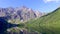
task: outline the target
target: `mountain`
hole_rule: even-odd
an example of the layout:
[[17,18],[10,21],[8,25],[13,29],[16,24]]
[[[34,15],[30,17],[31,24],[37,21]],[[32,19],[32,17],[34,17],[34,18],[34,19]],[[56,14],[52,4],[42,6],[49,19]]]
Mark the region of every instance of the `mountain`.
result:
[[35,11],[35,13],[37,17],[37,18],[42,16],[42,12],[41,14],[40,11]]
[[9,22],[15,23],[18,22],[22,22],[27,21],[31,19],[33,19],[37,17],[40,17],[42,14],[42,12],[40,16],[40,12],[38,12],[37,13],[33,10],[30,8],[28,8],[24,6],[21,7],[14,8],[12,7],[4,8],[0,8],[0,17],[5,17],[8,21]]
[[31,20],[26,23],[26,28],[30,31],[36,31],[40,33],[38,34],[60,34],[60,7],[58,8],[52,12],[46,15],[39,18],[35,20]]

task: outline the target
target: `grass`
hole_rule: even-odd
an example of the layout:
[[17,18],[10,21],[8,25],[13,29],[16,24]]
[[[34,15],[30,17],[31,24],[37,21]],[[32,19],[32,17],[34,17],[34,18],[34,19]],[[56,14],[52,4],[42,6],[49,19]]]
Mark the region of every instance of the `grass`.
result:
[[46,34],[60,34],[60,8],[59,8],[54,11],[53,12],[41,17],[41,18],[36,19],[38,20],[31,20],[26,23],[26,26],[29,31],[38,31],[39,33]]

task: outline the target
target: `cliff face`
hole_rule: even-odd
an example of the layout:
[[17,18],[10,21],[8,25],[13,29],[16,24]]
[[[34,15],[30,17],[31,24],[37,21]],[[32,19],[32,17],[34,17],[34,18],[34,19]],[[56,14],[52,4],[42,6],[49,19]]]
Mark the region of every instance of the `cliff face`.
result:
[[20,20],[21,22],[26,21],[30,19],[33,19],[37,17],[40,17],[41,14],[38,12],[36,12],[33,10],[24,6],[16,8],[9,7],[7,8],[0,8],[0,17],[4,17],[9,20],[11,21],[12,20]]

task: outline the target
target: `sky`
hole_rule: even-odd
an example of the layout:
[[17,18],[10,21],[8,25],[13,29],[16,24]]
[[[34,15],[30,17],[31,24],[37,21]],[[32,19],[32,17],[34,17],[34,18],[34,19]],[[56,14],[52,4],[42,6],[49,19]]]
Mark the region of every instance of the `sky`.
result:
[[48,13],[54,10],[60,6],[60,0],[0,0],[0,6],[1,8],[14,7],[14,8],[24,6],[29,7],[27,8],[32,8],[34,10],[39,10],[37,11]]

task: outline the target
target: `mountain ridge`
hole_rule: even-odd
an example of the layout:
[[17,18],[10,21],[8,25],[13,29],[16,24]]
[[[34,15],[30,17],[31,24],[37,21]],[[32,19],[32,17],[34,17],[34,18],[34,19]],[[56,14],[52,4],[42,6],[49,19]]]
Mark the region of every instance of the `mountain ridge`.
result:
[[[12,21],[17,20],[21,22],[26,21],[30,19],[35,19],[33,18],[40,17],[42,14],[42,12],[40,16],[40,12],[38,11],[39,14],[36,14],[34,10],[31,9],[24,6],[16,8],[11,7],[5,8],[0,8],[0,17],[5,17],[10,21]],[[38,16],[37,17],[37,15],[38,15]]]

